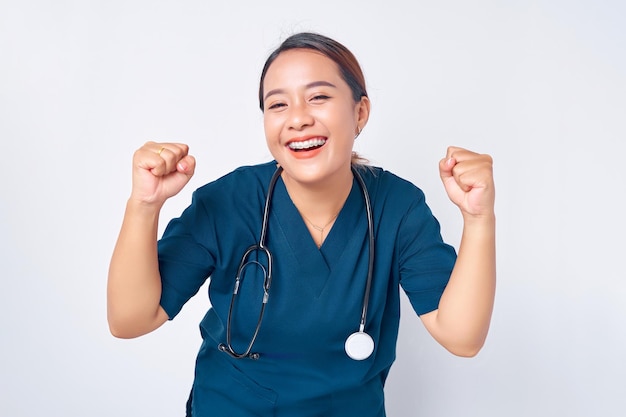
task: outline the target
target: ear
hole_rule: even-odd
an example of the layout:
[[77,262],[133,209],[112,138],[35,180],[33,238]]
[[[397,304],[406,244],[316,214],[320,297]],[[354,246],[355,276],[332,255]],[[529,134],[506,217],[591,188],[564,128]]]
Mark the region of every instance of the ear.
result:
[[357,130],[356,134],[360,133],[366,125],[369,118],[371,104],[369,98],[363,95],[360,100],[360,101],[356,103],[355,110],[355,116],[357,124]]

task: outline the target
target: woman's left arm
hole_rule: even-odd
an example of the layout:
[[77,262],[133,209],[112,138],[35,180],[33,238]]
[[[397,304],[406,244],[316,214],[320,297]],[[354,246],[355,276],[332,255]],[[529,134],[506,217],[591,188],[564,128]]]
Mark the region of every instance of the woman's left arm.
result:
[[464,222],[462,237],[456,262],[448,284],[441,298],[438,309],[420,317],[430,334],[443,346],[455,355],[468,357],[475,356],[483,346],[488,333],[494,301],[496,277],[495,233],[495,215],[494,210],[495,194],[492,165],[492,159],[489,155],[479,154],[458,147],[449,147],[445,158],[439,162],[440,175],[447,193],[452,202],[460,208]]

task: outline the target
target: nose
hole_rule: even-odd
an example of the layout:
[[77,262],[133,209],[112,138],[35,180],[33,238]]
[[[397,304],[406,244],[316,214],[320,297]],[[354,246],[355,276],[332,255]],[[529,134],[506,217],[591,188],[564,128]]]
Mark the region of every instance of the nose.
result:
[[307,127],[313,125],[314,119],[306,103],[302,102],[296,102],[291,105],[289,109],[289,116],[288,120],[289,128],[296,130],[302,130]]

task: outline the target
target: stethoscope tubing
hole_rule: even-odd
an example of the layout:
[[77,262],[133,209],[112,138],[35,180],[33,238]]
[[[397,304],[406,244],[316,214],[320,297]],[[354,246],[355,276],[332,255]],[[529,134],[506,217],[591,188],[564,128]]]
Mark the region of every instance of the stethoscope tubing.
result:
[[364,294],[362,311],[359,329],[360,332],[363,332],[366,324],[367,313],[373,273],[375,254],[375,243],[373,223],[374,224],[370,197],[363,179],[353,166],[352,167],[353,173],[362,190],[366,211],[368,226],[369,248],[368,271],[365,290]]
[[[260,330],[269,295],[272,278],[272,267],[273,261],[271,253],[265,245],[271,205],[275,185],[283,170],[279,165],[271,178],[265,202],[260,238],[258,243],[249,247],[244,254],[238,268],[235,284],[228,313],[226,335],[226,344],[220,343],[217,348],[236,359],[248,358],[255,359],[260,358],[260,353],[252,353],[252,348]],[[247,266],[256,263],[265,273],[263,302],[255,330],[247,349],[242,353],[238,353],[233,349],[231,341],[231,327],[234,306],[242,279],[242,273]],[[370,198],[364,181],[354,166],[350,167],[362,191],[367,214],[369,245],[368,270],[358,334],[364,332],[366,324],[368,306],[373,274],[375,251],[374,222]],[[260,250],[265,253],[268,263],[267,271],[259,261],[247,261],[248,256],[256,250]]]

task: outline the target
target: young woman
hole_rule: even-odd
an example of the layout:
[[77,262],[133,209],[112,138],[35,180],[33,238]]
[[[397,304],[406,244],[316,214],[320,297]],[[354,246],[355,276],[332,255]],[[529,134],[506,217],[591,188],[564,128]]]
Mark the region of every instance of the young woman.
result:
[[194,416],[385,416],[383,386],[394,357],[399,323],[400,287],[406,292],[414,309],[432,336],[454,355],[473,356],[481,349],[488,332],[495,290],[495,235],[494,190],[491,157],[451,146],[439,164],[442,182],[452,202],[460,208],[465,223],[458,254],[441,239],[439,226],[425,202],[423,193],[416,186],[380,168],[365,166],[352,150],[354,141],[368,121],[370,105],[359,63],[343,45],[319,34],[301,33],[289,37],[267,60],[261,76],[259,94],[267,144],[275,160],[261,165],[243,167],[195,191],[192,204],[168,225],[161,239],[157,241],[157,223],[162,203],[182,189],[194,173],[195,161],[184,144],[147,142],[133,157],[133,187],[110,266],[108,286],[108,319],[112,334],[127,339],[148,333],[174,317],[208,278],[211,307],[201,322],[203,343],[197,358],[195,378],[187,412]]

